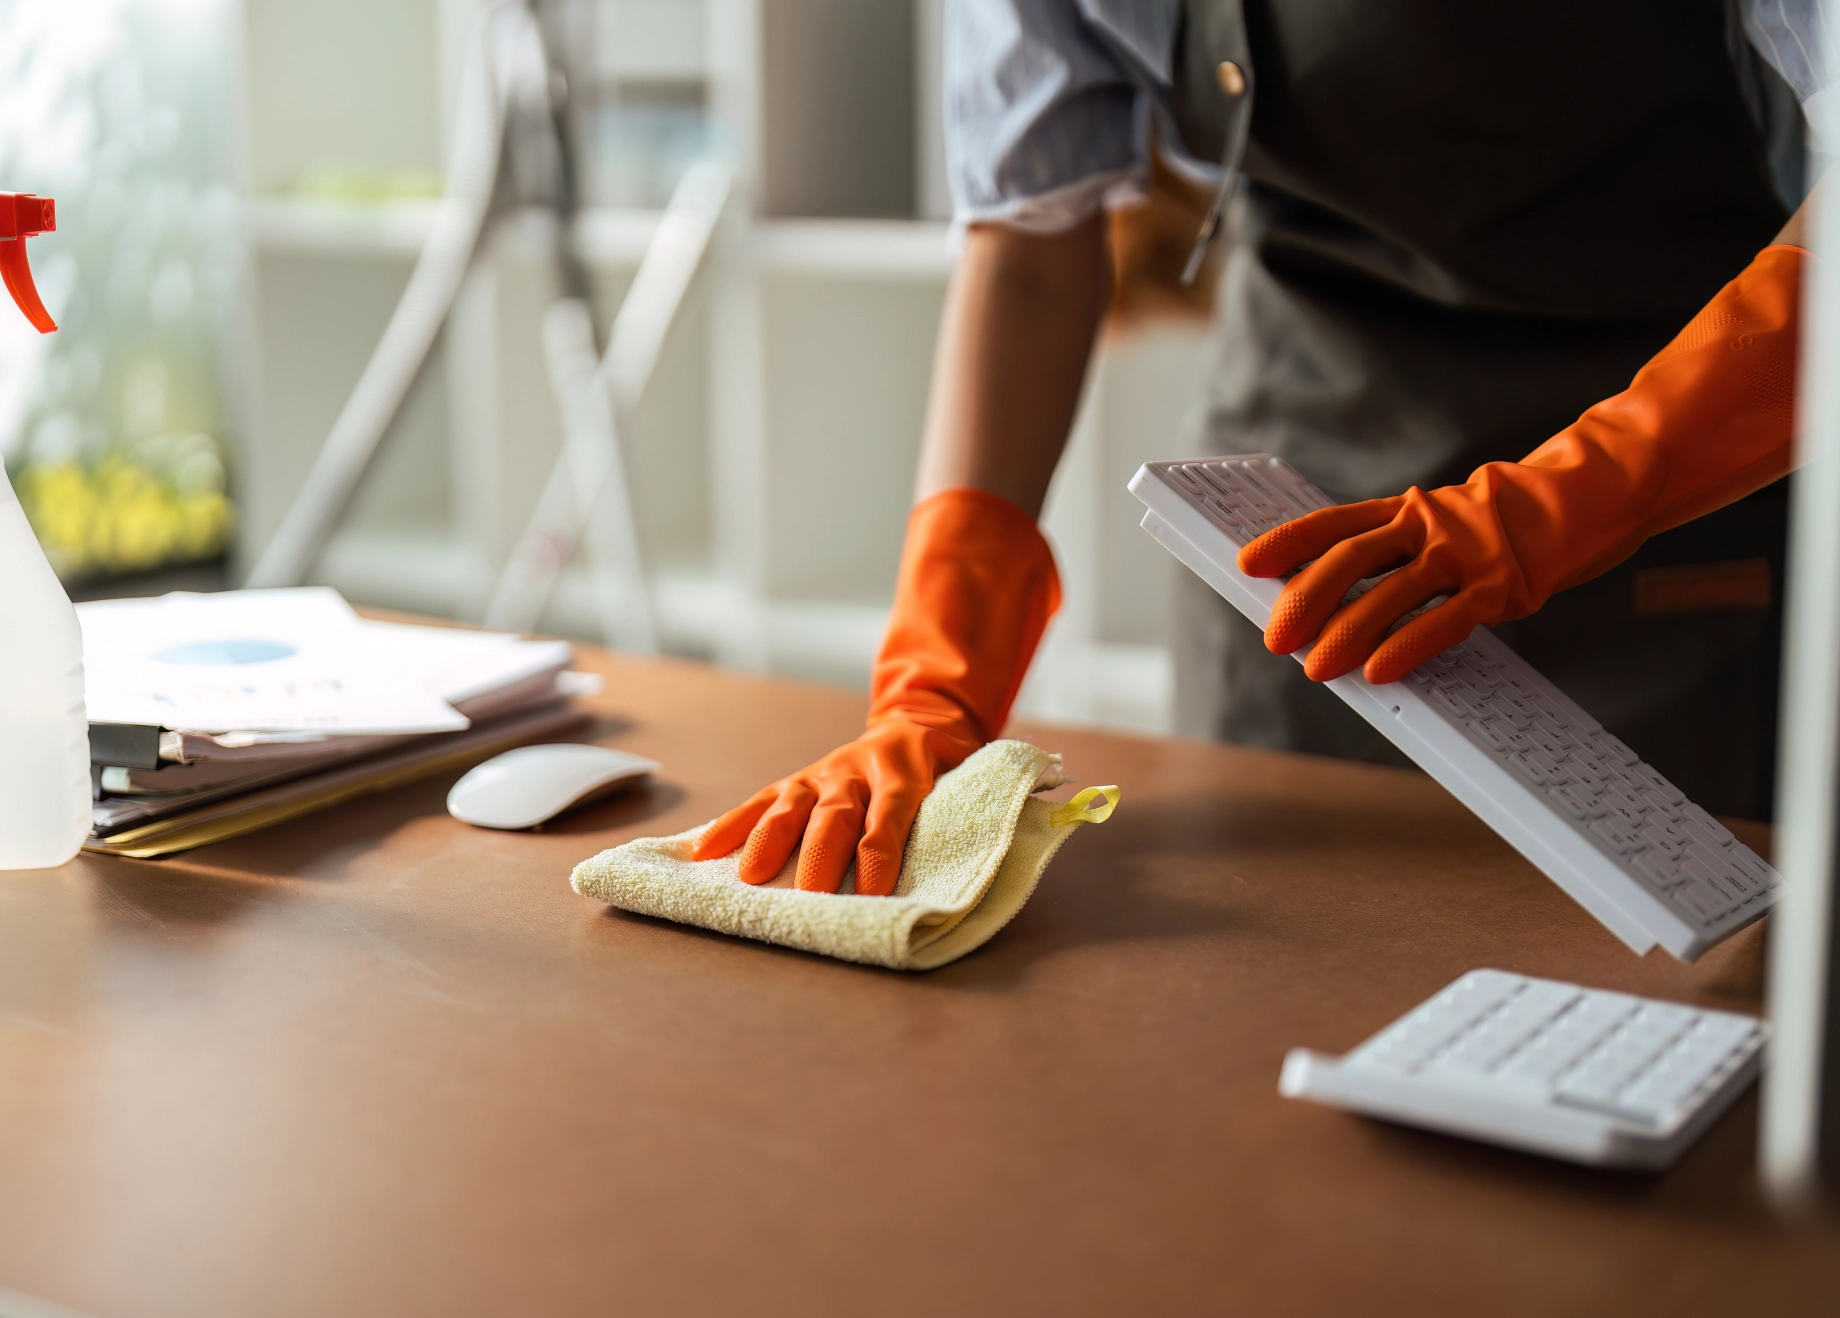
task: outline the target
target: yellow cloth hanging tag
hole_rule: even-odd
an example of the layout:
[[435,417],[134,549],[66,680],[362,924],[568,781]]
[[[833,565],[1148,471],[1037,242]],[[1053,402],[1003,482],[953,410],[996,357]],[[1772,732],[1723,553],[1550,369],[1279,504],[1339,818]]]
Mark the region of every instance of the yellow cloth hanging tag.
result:
[[[1049,822],[1055,826],[1064,826],[1076,823],[1102,823],[1110,817],[1121,798],[1121,789],[1113,784],[1085,788],[1054,811]],[[1096,805],[1092,804],[1102,797],[1103,803]]]

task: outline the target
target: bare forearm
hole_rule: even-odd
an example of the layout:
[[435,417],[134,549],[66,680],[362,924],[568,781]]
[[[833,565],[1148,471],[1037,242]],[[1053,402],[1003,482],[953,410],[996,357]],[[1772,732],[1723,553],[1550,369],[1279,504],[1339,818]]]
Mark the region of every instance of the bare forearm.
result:
[[1812,212],[1818,198],[1823,198],[1827,190],[1827,181],[1824,176],[1810,189],[1808,194],[1793,213],[1775,239],[1776,243],[1796,246],[1812,251]]
[[1092,346],[1110,292],[1103,220],[1097,216],[1068,232],[1048,236],[1026,234],[996,226],[974,226],[969,232],[942,318],[917,481],[918,498],[965,485],[995,493],[1037,516],[1072,424]]

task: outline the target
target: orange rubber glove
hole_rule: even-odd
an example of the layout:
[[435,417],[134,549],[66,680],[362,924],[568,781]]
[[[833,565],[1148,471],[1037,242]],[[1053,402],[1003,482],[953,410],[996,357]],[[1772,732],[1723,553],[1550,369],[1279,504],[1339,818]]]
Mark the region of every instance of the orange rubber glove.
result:
[[760,792],[711,824],[692,853],[699,860],[726,855],[743,846],[739,877],[753,885],[773,880],[803,839],[795,886],[806,891],[836,892],[853,854],[857,863],[856,892],[883,896],[893,892],[913,819],[936,778],[1000,732],[1048,621],[1059,605],[1060,587],[1051,551],[1032,518],[1000,495],[959,487],[933,496],[912,509],[888,632],[872,673],[871,708],[863,736]]
[[[1803,249],[1777,244],[1766,249],[1637,374],[1627,390],[1602,402],[1518,463],[1487,463],[1460,485],[1318,510],[1266,533],[1240,551],[1239,566],[1251,576],[1274,577],[1309,563],[1283,590],[1264,635],[1268,649],[1289,655],[1315,638],[1304,667],[1311,680],[1325,681],[1362,666],[1369,682],[1390,683],[1467,637],[1473,627],[1527,616],[1557,591],[1593,578],[1630,556],[1648,537],[1731,503],[1790,471]],[[1390,573],[1354,602],[1343,601],[1357,582],[1383,572]],[[1397,621],[1440,595],[1449,598],[1388,635]]]

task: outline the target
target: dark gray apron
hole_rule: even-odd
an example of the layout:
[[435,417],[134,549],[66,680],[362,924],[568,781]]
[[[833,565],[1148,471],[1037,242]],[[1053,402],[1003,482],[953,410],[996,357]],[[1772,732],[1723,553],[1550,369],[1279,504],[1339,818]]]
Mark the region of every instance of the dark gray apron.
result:
[[[1482,462],[1518,459],[1627,381],[1777,230],[1786,218],[1729,57],[1719,0],[1546,0],[1531,6],[1424,0],[1188,0],[1176,64],[1174,116],[1191,152],[1228,164],[1216,335],[1196,451],[1279,453],[1337,499],[1357,500],[1463,480]],[[1785,498],[1781,485],[1653,540],[1629,562],[1499,631],[1503,638],[1709,810],[1763,818],[1771,808]],[[1177,664],[1178,732],[1397,764],[1400,754],[1290,659],[1268,654],[1255,629],[1198,582],[1186,582]],[[1247,87],[1232,97],[1218,67],[1230,59]]]

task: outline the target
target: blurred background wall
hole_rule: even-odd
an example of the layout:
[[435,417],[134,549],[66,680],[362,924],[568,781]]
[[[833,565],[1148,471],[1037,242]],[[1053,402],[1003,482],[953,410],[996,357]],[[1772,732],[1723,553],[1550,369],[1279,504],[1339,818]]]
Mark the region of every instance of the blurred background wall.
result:
[[[57,197],[60,232],[33,240],[32,258],[62,333],[45,340],[0,317],[0,431],[9,472],[65,578],[83,595],[239,581],[278,524],[389,316],[435,215],[466,42],[482,6],[467,0],[0,0],[0,187]],[[737,203],[624,438],[642,550],[665,650],[740,666],[861,686],[880,636],[903,530],[939,312],[952,263],[938,106],[938,0],[556,0],[584,205],[573,234],[605,330],[683,169],[705,155],[729,160],[742,181]],[[550,213],[532,210],[498,223],[381,457],[314,573],[355,601],[476,620],[562,442],[538,330],[555,289]],[[1193,200],[1169,180],[1158,206],[1114,220],[1123,285],[1045,521],[1064,568],[1067,601],[1020,702],[1025,713],[1153,731],[1170,731],[1169,613],[1175,564],[1141,532],[1125,482],[1141,461],[1180,452],[1207,307],[1166,292]],[[567,569],[543,626],[590,638],[598,625],[584,568]]]

